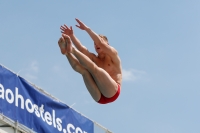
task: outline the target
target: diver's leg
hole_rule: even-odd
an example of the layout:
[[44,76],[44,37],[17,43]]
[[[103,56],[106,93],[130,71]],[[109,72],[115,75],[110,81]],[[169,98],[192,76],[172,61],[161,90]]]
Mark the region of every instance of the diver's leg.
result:
[[95,101],[99,101],[100,97],[101,97],[101,93],[98,88],[91,75],[79,62],[75,56],[71,53],[67,53],[66,51],[67,51],[66,47],[61,46],[63,45],[63,40],[62,36],[58,42],[59,45],[61,50],[61,53],[65,54],[69,62],[69,63],[74,70],[82,75],[84,82],[87,88],[87,89],[92,97]]
[[94,100],[97,101],[100,99],[101,95],[101,94],[95,82],[94,81],[94,80],[90,73],[82,66],[81,65],[77,59],[70,53],[69,53],[65,55],[67,56],[65,57],[67,57],[70,64],[74,70],[82,75],[84,82],[87,88],[87,89]]
[[89,71],[89,72],[92,76],[97,86],[100,91],[104,96],[109,98],[113,96],[114,96],[118,89],[118,85],[117,84],[105,70],[99,67],[89,58],[85,55],[76,49],[74,47],[72,50],[73,55],[75,55],[75,56],[79,61],[82,66]]
[[[93,79],[93,80],[95,83],[100,92],[106,97],[110,98],[110,97],[114,96],[118,89],[118,85],[117,84],[106,71],[99,67],[88,57],[82,53],[78,50],[73,47],[70,38],[68,36],[64,36],[67,42],[67,47],[66,49],[68,53],[72,53],[78,60],[83,67],[89,72]],[[90,85],[87,80],[84,80],[87,87],[91,86]],[[90,83],[90,80],[89,81]]]

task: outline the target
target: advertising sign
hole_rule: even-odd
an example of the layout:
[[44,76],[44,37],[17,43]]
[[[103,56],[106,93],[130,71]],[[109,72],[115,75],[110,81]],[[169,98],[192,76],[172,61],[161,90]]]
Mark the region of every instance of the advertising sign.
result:
[[9,70],[4,67],[0,65],[0,113],[1,113],[9,118],[22,124],[36,132],[41,133],[94,133],[94,126],[93,122],[71,108],[65,104],[58,101],[58,100],[54,99],[42,92],[34,86],[21,77],[15,74]]

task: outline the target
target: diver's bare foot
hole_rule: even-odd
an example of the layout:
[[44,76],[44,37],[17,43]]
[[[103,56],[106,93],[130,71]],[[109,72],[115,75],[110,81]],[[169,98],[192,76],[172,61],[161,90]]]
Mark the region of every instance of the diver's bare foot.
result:
[[62,54],[66,54],[67,52],[67,46],[65,45],[67,45],[65,40],[62,36],[58,41],[59,46]]
[[71,53],[73,48],[71,40],[69,36],[64,34],[61,36],[63,37],[65,41],[67,46],[66,49],[68,53]]

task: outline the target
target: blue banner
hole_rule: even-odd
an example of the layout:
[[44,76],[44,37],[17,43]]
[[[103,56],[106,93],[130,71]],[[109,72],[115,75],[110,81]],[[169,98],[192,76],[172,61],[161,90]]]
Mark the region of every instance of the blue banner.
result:
[[65,104],[60,102],[41,92],[35,87],[24,79],[22,77],[18,76],[9,70],[4,67],[0,65],[0,113],[6,116],[15,121],[17,121],[22,124],[29,128],[38,133],[94,133],[94,126],[93,122],[71,108]]

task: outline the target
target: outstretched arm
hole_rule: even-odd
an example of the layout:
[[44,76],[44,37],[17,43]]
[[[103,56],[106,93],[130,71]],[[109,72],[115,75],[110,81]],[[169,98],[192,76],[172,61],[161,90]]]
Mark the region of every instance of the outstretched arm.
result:
[[90,36],[95,43],[95,44],[100,45],[104,44],[105,43],[101,37],[93,31],[91,29],[78,19],[75,20],[77,21],[79,25],[77,25],[75,26],[81,29],[81,30],[85,30]]
[[61,31],[61,33],[68,35],[71,39],[76,48],[81,52],[90,58],[92,58],[89,56],[91,56],[89,52],[85,46],[84,47],[75,35],[74,36],[73,30],[71,25],[70,28],[66,25],[64,23],[64,25],[60,27]]
[[106,41],[93,31],[91,29],[78,19],[75,20],[77,21],[79,25],[75,25],[82,30],[84,30],[88,33],[95,43],[95,44],[100,46],[103,50],[103,51],[109,55],[112,59],[113,62],[117,64],[121,63],[120,62],[120,60],[118,54],[118,53],[114,48],[107,44],[109,43]]

